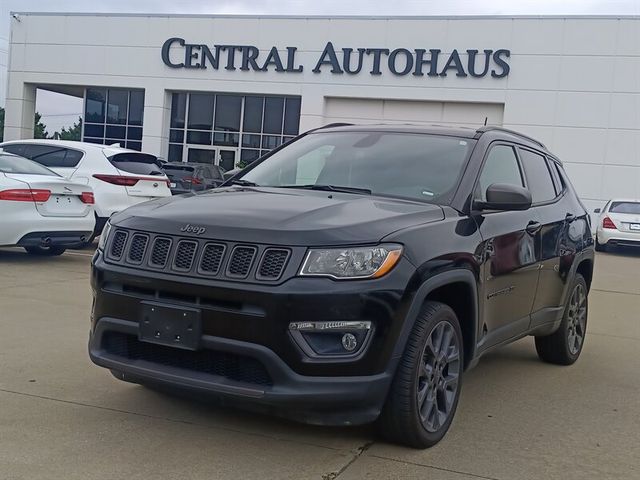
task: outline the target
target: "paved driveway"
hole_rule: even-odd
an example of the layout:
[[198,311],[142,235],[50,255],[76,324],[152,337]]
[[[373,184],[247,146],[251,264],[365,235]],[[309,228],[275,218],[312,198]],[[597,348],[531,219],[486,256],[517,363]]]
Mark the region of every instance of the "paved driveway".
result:
[[59,258],[33,258],[17,250],[0,250],[0,479],[233,479],[356,479],[413,478],[441,480],[490,479],[640,479],[640,256],[632,253],[599,254],[590,302],[589,333],[582,357],[572,368],[552,366],[538,362],[531,337],[486,356],[465,376],[462,397],[454,425],[445,440],[431,450],[417,451],[386,444],[374,438],[371,428],[318,428],[212,406],[116,381],[108,372],[92,365],[85,354],[90,304],[88,253],[68,253]]

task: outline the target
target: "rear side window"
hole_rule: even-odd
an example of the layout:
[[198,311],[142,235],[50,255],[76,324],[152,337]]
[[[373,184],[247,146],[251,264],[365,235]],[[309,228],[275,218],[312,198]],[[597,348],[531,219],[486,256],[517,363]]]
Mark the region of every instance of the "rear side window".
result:
[[609,212],[613,213],[632,214],[636,214],[636,215],[640,214],[640,203],[632,202],[612,202],[610,209],[609,207]]
[[516,155],[513,147],[506,145],[498,145],[491,148],[487,156],[479,179],[478,188],[478,198],[482,201],[486,201],[486,191],[489,186],[496,183],[514,185],[522,187],[524,186],[520,169]]
[[560,195],[564,190],[564,184],[560,173],[558,164],[553,161],[549,159],[548,161],[556,192],[557,195]]
[[50,145],[27,144],[23,155],[28,158],[44,166],[52,168],[75,168],[78,164],[83,155],[81,152],[58,146]]
[[11,144],[3,146],[2,145],[2,149],[7,152],[17,155],[24,156],[25,148],[25,144]]
[[221,172],[219,167],[213,166],[215,167],[211,168],[212,174],[212,178],[219,180],[223,179],[222,172]]
[[121,171],[141,175],[164,175],[163,171],[158,164],[155,156],[143,153],[125,152],[108,157],[111,164]]
[[520,154],[523,164],[528,183],[528,187],[532,196],[532,201],[534,204],[552,200],[557,196],[553,181],[547,163],[546,158],[543,156],[528,150],[520,149]]

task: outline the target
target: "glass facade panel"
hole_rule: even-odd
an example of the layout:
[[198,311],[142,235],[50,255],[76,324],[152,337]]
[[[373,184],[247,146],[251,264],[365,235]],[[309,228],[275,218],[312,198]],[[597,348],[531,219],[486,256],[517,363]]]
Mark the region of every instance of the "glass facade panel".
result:
[[102,89],[96,89],[92,88],[86,90],[85,113],[85,117],[84,121],[86,122],[105,123],[105,112],[106,90]]
[[263,133],[276,134],[282,134],[283,119],[284,97],[266,97],[265,100],[264,112]]
[[108,89],[107,119],[107,123],[114,124],[127,124],[128,101],[129,91],[123,90],[118,90]]
[[215,96],[211,94],[198,94],[194,93],[189,95],[188,128],[190,129],[207,130],[212,130],[213,122],[213,114],[214,100]]
[[143,124],[144,104],[144,92],[140,91],[130,91],[129,105],[128,124],[131,125],[140,126]]
[[[246,165],[298,134],[301,102],[300,97],[271,96],[267,97],[249,95],[245,96],[228,94],[175,92],[172,96],[171,120],[169,134],[169,161],[180,161],[186,156],[187,160],[212,155],[213,161],[223,162],[228,167],[232,162],[236,165]],[[211,152],[218,152],[218,156],[205,151],[200,145],[212,145]]]
[[242,97],[238,96],[222,95],[217,95],[215,110],[215,119],[214,130],[238,132],[240,131],[240,124],[242,101]]
[[82,141],[111,145],[115,143],[137,150],[141,150],[142,131],[144,104],[144,91],[137,90],[87,88],[85,94],[85,115],[83,125]]

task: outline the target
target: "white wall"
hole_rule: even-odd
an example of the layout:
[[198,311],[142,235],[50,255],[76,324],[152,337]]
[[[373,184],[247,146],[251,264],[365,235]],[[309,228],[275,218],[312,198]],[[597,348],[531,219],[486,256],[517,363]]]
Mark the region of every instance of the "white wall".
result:
[[[640,197],[640,18],[418,18],[406,19],[292,18],[60,15],[23,14],[21,23],[12,21],[11,62],[7,104],[7,137],[25,135],[24,107],[30,90],[25,84],[64,84],[146,88],[143,148],[154,153],[165,153],[167,140],[168,90],[189,90],[302,95],[301,130],[318,126],[337,116],[331,113],[337,99],[375,99],[395,102],[396,107],[408,101],[430,102],[422,105],[491,104],[504,125],[539,138],[562,159],[579,192],[589,207],[599,206],[611,196]],[[332,75],[325,66],[321,75],[311,71],[328,40],[336,47],[439,48],[444,58],[454,49],[510,49],[510,74],[507,78],[436,77],[395,76],[387,72],[375,77],[364,71],[357,75]],[[261,49],[261,59],[271,47],[298,46],[298,61],[306,66],[303,73],[169,69],[160,59],[161,44],[169,37],[181,37],[192,43],[255,45]],[[407,105],[406,117],[417,107]]]

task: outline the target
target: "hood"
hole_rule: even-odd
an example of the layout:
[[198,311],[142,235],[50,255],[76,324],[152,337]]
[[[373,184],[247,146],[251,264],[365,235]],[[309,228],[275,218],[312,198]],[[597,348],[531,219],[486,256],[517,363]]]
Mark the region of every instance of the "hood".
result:
[[332,192],[256,187],[229,187],[156,200],[132,207],[112,217],[112,224],[119,226],[153,232],[241,242],[268,243],[275,245],[333,245],[377,242],[390,233],[414,225],[436,221],[444,218],[442,208],[436,205],[365,195],[360,195]]

